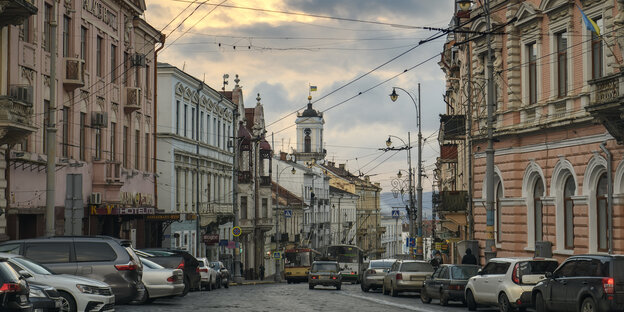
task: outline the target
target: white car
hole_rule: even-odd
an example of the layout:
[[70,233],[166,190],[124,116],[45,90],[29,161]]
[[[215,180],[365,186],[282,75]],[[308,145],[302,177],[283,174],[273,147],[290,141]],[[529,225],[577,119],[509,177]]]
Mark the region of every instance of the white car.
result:
[[540,281],[545,278],[545,273],[554,271],[557,267],[558,263],[555,259],[543,258],[527,258],[492,258],[477,275],[470,278],[465,288],[465,295],[467,307],[471,311],[475,311],[478,306],[498,306],[501,312],[506,312],[525,308],[531,306],[531,295],[533,287]]
[[140,256],[139,258],[143,265],[144,270],[143,271],[142,281],[145,286],[147,294],[146,299],[145,297],[146,302],[152,302],[157,298],[175,297],[181,295],[184,290],[184,277],[182,269],[176,269],[166,268],[154,262]]
[[61,306],[60,311],[64,312],[85,311],[96,311],[101,312],[110,311],[114,311],[115,297],[109,285],[103,282],[83,277],[66,274],[55,274],[45,267],[31,260],[15,254],[0,253],[0,257],[7,258],[9,263],[12,267],[29,281],[44,285],[51,286],[57,289],[61,300]]
[[210,265],[210,261],[205,258],[198,258],[199,264],[199,270],[201,278],[201,284],[200,289],[206,289],[209,291],[220,287],[218,280],[218,275],[217,271],[213,269]]

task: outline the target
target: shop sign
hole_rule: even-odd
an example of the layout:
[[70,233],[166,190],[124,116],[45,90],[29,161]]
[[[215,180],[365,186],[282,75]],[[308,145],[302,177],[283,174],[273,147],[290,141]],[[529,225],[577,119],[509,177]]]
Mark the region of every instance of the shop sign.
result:
[[153,206],[153,201],[152,194],[147,194],[136,192],[120,192],[120,201],[122,205],[135,207],[148,206]]
[[220,240],[219,242],[219,246],[228,246],[229,241],[227,240]]
[[108,205],[104,207],[91,206],[90,213],[92,215],[151,215],[155,214],[155,207],[121,207],[112,205]]
[[146,220],[160,220],[164,221],[169,220],[178,220],[180,219],[180,215],[178,214],[153,214],[155,215],[150,215],[146,216]]
[[204,234],[203,236],[203,240],[205,244],[210,245],[217,244],[219,241],[219,234]]

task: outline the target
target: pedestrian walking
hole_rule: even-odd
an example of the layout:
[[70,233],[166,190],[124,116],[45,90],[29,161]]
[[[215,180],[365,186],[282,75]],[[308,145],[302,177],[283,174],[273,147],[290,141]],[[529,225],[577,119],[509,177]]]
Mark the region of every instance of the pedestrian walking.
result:
[[476,257],[472,254],[472,250],[469,248],[467,248],[461,262],[463,264],[470,264],[477,265],[477,261]]
[[261,264],[259,268],[260,276],[260,280],[263,280],[264,279],[265,267],[262,265]]

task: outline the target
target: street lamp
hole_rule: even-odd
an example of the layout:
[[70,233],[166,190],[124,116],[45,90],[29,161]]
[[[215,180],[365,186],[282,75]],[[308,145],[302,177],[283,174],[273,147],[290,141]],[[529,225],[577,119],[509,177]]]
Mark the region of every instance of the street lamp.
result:
[[[275,233],[276,251],[279,250],[280,244],[279,221],[279,178],[281,174],[284,170],[289,169],[286,167],[279,171],[279,164],[276,164],[276,170],[278,173],[276,179],[276,203],[275,224],[276,228],[275,229]],[[281,281],[280,265],[280,261],[277,259],[275,259],[275,274],[274,278],[277,283]],[[295,175],[296,169],[292,166],[291,174]]]
[[[420,82],[418,85],[418,104],[412,95],[406,90],[399,87],[393,87],[393,91],[389,96],[392,101],[395,102],[399,96],[396,91],[397,89],[406,93],[410,98],[414,104],[416,112],[418,131],[418,168],[417,193],[417,221],[418,225],[417,254],[418,258],[422,259],[424,258],[423,251],[423,244],[422,237],[423,239],[422,218],[422,190],[423,192],[422,183],[422,144],[421,121],[421,116],[422,114],[420,102],[421,97],[420,94]],[[411,231],[409,236],[413,237],[413,233]],[[410,217],[410,224],[412,224],[412,217]],[[410,173],[411,171],[411,165],[410,167]],[[411,178],[411,172],[410,174],[410,180]]]

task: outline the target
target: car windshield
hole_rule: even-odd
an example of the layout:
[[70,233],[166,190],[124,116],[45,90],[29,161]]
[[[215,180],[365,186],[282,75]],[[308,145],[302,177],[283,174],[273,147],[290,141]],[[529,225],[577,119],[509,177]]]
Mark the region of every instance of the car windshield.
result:
[[215,270],[219,270],[221,267],[220,262],[212,262],[211,265]]
[[13,261],[19,265],[36,274],[47,275],[53,275],[54,273],[42,265],[27,259],[19,257],[14,257],[16,258],[11,258],[11,261]]
[[164,267],[152,261],[142,257],[139,257],[142,264],[146,267],[150,269],[163,269]]
[[314,272],[338,272],[339,270],[338,265],[334,263],[313,263],[311,271]]
[[416,262],[406,262],[401,265],[401,267],[400,271],[405,272],[432,272],[434,271],[432,266],[428,263]]
[[477,274],[479,267],[477,266],[452,266],[451,269],[451,275],[453,279],[466,280],[473,276]]
[[379,268],[386,269],[391,267],[394,262],[392,261],[374,261],[370,263],[370,268]]
[[558,261],[528,261],[520,263],[519,267],[520,271],[520,275],[539,275],[544,274],[547,272],[552,272],[556,269],[558,265]]

